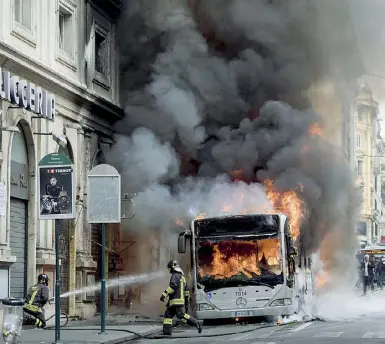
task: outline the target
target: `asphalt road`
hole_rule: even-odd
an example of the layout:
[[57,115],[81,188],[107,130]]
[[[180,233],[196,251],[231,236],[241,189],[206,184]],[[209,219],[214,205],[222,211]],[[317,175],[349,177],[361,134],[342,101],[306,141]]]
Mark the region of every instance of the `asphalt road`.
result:
[[[369,343],[385,343],[385,317],[373,319],[363,318],[355,321],[337,322],[312,322],[291,324],[255,330],[255,331],[230,335],[220,335],[213,337],[203,337],[215,334],[237,332],[251,329],[253,325],[245,326],[226,326],[206,327],[200,336],[195,329],[181,330],[177,329],[171,338],[155,339],[146,339],[136,340],[135,343],[142,344],[190,343],[211,344],[223,343],[252,344],[291,344],[312,343],[317,344],[352,343],[356,344]],[[179,336],[189,336],[189,338],[176,338]]]

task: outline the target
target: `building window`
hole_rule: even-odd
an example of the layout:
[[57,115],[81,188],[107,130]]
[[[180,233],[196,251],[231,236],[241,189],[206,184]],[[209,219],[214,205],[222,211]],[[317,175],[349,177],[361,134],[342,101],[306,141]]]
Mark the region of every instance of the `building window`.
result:
[[361,121],[363,120],[364,116],[364,110],[361,108],[359,109],[357,115],[358,113],[358,120]]
[[381,189],[381,193],[382,203],[385,204],[385,183],[382,183]]
[[73,44],[74,40],[73,35],[73,22],[72,13],[61,7],[59,9],[59,49],[63,52],[67,53],[71,58],[73,54]]
[[357,175],[362,176],[363,170],[362,172],[363,168],[363,162],[361,161],[357,161]]
[[113,71],[113,58],[115,55],[115,44],[111,44],[114,42],[114,28],[111,21],[105,17],[101,15],[101,13],[95,11],[93,14],[93,24],[91,30],[91,42],[93,49],[90,51],[93,62],[90,66],[91,70],[90,70],[92,77],[92,82],[108,91],[111,86],[111,74]]
[[97,31],[95,33],[95,68],[96,72],[100,73],[103,77],[107,79],[108,75],[109,53],[108,40],[106,36],[101,33]]
[[362,135],[358,134],[356,136],[356,146],[357,148],[361,148],[361,136]]
[[14,0],[14,17],[15,21],[22,25],[24,27],[30,30],[32,30],[32,0]]

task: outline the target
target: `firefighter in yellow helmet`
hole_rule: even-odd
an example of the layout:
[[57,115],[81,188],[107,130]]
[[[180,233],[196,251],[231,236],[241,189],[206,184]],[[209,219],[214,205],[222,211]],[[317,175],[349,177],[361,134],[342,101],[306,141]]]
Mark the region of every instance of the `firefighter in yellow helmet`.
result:
[[163,335],[172,335],[172,321],[175,315],[181,320],[186,320],[189,325],[197,326],[198,333],[202,333],[202,323],[185,312],[185,305],[188,305],[189,299],[189,291],[183,271],[175,260],[172,260],[166,265],[171,275],[169,286],[163,293],[160,299],[163,303],[168,296],[169,298],[164,316],[163,325]]

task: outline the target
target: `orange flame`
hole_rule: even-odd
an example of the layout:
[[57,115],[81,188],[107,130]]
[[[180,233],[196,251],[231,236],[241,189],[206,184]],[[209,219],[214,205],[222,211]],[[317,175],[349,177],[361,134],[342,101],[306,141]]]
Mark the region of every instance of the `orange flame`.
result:
[[309,136],[321,136],[322,132],[322,130],[318,123],[314,123],[309,126],[308,131]]
[[174,221],[177,226],[183,226],[184,224],[182,220],[178,218],[175,218]]
[[201,247],[209,246],[212,247],[212,257],[206,257],[200,254],[200,261],[199,263],[201,276],[209,275],[214,277],[215,279],[228,278],[241,273],[250,278],[254,275],[261,275],[261,268],[266,268],[278,274],[282,272],[281,264],[280,243],[278,238],[266,239],[249,242],[235,240],[233,241],[223,241],[214,244],[210,242],[200,243]]
[[327,274],[325,273],[321,274],[319,274],[316,276],[316,280],[315,285],[316,283],[316,289],[319,289],[323,287],[329,282],[329,278]]
[[[295,241],[298,237],[300,233],[300,225],[305,213],[303,203],[294,190],[292,190],[285,192],[277,192],[274,188],[273,182],[269,179],[265,184],[267,191],[267,197],[273,204],[276,211],[286,214],[289,218],[290,229],[293,240]],[[303,187],[301,184],[300,186],[301,190]]]
[[[322,263],[322,267],[320,271],[316,274],[316,288],[319,289],[325,287],[331,280],[330,272],[332,267],[331,265],[334,250],[333,248],[333,244],[338,243],[338,238],[333,232],[329,232],[323,239],[319,249],[319,257]],[[324,226],[324,223],[319,224]]]
[[237,169],[239,170],[235,170],[231,172],[231,177],[236,180],[242,179],[244,173],[242,169]]

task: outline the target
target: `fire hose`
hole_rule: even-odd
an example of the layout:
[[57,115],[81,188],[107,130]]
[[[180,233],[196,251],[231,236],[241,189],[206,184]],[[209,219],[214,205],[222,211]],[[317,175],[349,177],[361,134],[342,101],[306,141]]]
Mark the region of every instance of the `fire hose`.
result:
[[[125,329],[107,328],[105,329],[111,331],[115,331],[129,333],[134,335],[138,338],[145,339],[160,339],[169,338],[176,339],[199,338],[204,338],[224,336],[234,335],[247,333],[256,331],[268,328],[279,327],[285,326],[291,324],[289,323],[285,324],[278,324],[255,327],[240,331],[223,333],[216,334],[212,334],[192,336],[183,336],[185,335],[178,336],[172,335],[174,336],[162,335],[144,335],[137,332]],[[99,328],[91,328],[93,329],[87,328],[88,329],[80,328],[63,328],[62,330],[80,331],[85,330],[89,331],[90,330],[99,330]],[[310,319],[302,322],[318,321],[322,319]],[[51,330],[53,328],[48,328]]]

